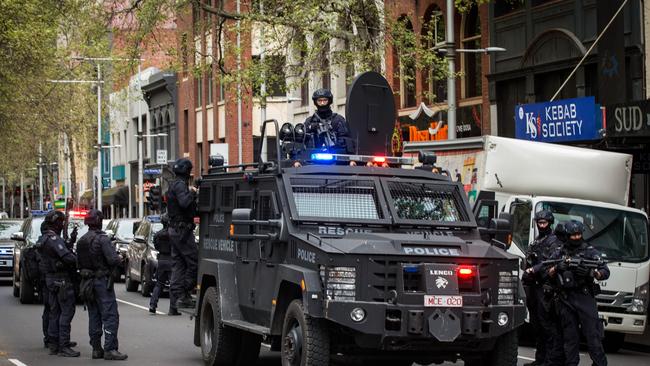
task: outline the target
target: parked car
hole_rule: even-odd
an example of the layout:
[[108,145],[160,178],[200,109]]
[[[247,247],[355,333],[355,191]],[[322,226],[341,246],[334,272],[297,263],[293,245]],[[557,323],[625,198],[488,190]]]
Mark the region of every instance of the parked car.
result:
[[[141,223],[135,234],[134,238],[128,248],[127,261],[125,264],[126,272],[125,286],[127,291],[132,292],[137,291],[140,286],[140,291],[143,296],[149,296],[155,285],[158,253],[154,248],[153,239],[154,234],[163,228],[159,216],[147,216]],[[162,290],[166,291],[170,288],[168,282]]]
[[[141,220],[138,218],[117,218],[111,220],[106,226],[104,230],[116,247],[116,250],[126,258],[129,245],[133,240],[135,232]],[[124,278],[125,274],[124,266],[122,264],[116,272],[116,276],[114,277],[114,281],[119,282]]]
[[[28,217],[23,223],[19,231],[10,236],[14,243],[13,272],[13,295],[19,298],[20,302],[24,304],[33,303],[41,300],[41,295],[38,291],[38,278],[30,278],[25,268],[23,252],[31,249],[41,235],[40,228],[45,216],[44,212]],[[88,231],[88,227],[83,223],[83,219],[77,218],[70,218],[68,232],[72,232],[74,225],[78,225],[78,239]]]
[[20,230],[23,220],[18,220],[0,219],[0,280],[11,280],[13,265],[13,260],[14,244],[11,240],[11,235]]

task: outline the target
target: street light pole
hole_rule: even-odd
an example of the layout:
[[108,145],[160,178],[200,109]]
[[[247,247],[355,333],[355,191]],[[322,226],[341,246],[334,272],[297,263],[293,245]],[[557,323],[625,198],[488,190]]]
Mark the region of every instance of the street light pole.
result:
[[448,68],[448,79],[447,77],[448,88],[447,98],[448,104],[448,140],[452,140],[456,139],[456,91],[454,73],[455,75],[455,60],[454,25],[454,0],[447,0],[446,5],[447,19],[446,40]]
[[[101,83],[97,82],[97,107],[98,111],[97,116],[97,142],[98,146],[97,153],[97,192],[96,196],[97,210],[102,210],[102,188],[103,184],[102,169],[102,152],[101,148],[102,142],[101,129]],[[101,67],[99,61],[97,64],[97,75],[98,81],[101,81]]]
[[143,202],[144,198],[143,179],[143,158],[144,160],[143,140],[141,104],[142,95],[141,84],[141,62],[138,65],[138,83],[137,83],[140,95],[138,99],[138,135],[140,136],[138,139],[138,196],[139,200],[138,205],[138,217],[144,217],[144,206]]
[[42,171],[43,167],[42,158],[42,143],[39,143],[39,165],[38,163],[39,169],[39,209],[41,210],[45,209],[43,207],[44,196],[43,198],[43,176]]

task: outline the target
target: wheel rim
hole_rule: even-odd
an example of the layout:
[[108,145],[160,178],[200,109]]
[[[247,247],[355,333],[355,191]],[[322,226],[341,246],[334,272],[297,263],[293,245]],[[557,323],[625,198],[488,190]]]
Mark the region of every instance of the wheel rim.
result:
[[300,365],[302,357],[302,329],[299,323],[294,319],[291,325],[290,329],[285,336],[283,340],[283,354],[289,365],[295,366]]
[[206,304],[202,315],[203,323],[203,330],[202,334],[204,354],[208,355],[212,353],[213,344],[212,340],[214,335],[214,320],[211,305]]

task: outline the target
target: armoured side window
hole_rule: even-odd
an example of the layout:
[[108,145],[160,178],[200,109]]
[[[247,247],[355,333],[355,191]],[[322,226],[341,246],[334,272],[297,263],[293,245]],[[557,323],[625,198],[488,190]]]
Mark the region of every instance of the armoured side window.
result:
[[524,252],[526,252],[529,242],[529,238],[531,226],[531,219],[532,205],[530,201],[520,201],[512,204],[510,208],[510,212],[512,216],[513,234],[513,242]]
[[270,191],[262,191],[259,195],[259,200],[258,209],[259,219],[262,220],[275,219],[279,218],[279,212],[276,201],[274,192]]
[[217,206],[224,212],[231,212],[234,207],[234,185],[223,185],[219,187],[220,189],[220,195],[218,195],[220,201]]
[[236,194],[236,203],[235,208],[249,208],[253,209],[253,192],[249,191],[238,191]]

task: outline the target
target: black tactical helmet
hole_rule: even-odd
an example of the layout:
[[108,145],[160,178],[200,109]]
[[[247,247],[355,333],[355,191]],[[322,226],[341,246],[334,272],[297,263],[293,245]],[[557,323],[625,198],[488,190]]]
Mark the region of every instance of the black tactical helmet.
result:
[[547,210],[544,210],[537,212],[534,217],[534,219],[536,222],[540,220],[544,220],[548,221],[548,223],[552,225],[554,222],[554,216],[551,211]]
[[102,211],[95,209],[93,209],[89,211],[84,219],[84,224],[88,225],[90,228],[95,229],[100,229],[102,226],[102,222],[104,218]]
[[558,239],[564,242],[567,240],[567,236],[566,232],[565,227],[566,222],[561,222],[556,225],[556,226],[554,230],[554,233]]
[[45,217],[44,222],[48,229],[54,230],[57,234],[61,232],[64,226],[65,220],[65,214],[60,211],[50,211]]
[[584,230],[584,226],[581,222],[573,220],[569,221],[564,224],[564,228],[567,236],[570,236],[576,234],[583,234]]
[[190,177],[189,176],[191,171],[193,167],[192,163],[189,159],[185,158],[179,158],[175,163],[173,167],[173,172],[178,176]]
[[322,98],[327,98],[328,100],[328,106],[330,106],[333,102],[333,95],[329,89],[322,88],[315,90],[312,96],[313,104],[318,105],[316,103],[317,99]]

